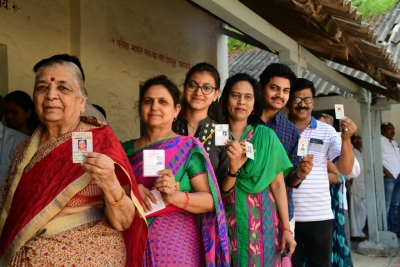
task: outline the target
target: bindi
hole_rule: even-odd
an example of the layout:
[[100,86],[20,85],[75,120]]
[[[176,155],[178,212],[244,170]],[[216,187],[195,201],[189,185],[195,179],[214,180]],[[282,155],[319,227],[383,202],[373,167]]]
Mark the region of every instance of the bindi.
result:
[[51,81],[55,81],[55,78],[51,77]]

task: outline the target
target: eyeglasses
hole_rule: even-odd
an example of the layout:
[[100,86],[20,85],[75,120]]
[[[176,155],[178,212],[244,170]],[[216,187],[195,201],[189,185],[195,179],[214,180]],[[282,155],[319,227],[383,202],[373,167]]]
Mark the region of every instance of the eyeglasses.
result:
[[312,97],[307,97],[303,98],[299,97],[292,97],[291,99],[293,103],[294,104],[298,104],[302,102],[302,101],[306,104],[310,104],[314,103],[314,98]]
[[187,89],[190,91],[194,92],[198,90],[200,88],[203,94],[207,95],[212,93],[213,90],[216,89],[216,88],[209,85],[200,86],[196,83],[194,82],[190,82],[188,83],[187,84]]

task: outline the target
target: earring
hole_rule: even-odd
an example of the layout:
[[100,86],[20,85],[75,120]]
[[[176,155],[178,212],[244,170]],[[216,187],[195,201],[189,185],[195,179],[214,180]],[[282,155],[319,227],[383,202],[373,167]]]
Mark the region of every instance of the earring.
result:
[[84,114],[85,110],[83,107],[81,110],[81,114]]
[[175,117],[173,121],[174,122],[178,119]]

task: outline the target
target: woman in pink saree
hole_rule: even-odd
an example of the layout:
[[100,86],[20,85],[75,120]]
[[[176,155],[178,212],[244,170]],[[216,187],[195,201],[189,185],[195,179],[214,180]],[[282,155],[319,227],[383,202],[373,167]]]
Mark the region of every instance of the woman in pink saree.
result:
[[[146,123],[146,135],[138,139],[125,142],[123,145],[131,163],[134,174],[136,178],[144,205],[145,211],[149,212],[152,208],[151,203],[157,203],[151,191],[155,189],[161,193],[162,199],[166,204],[166,208],[147,216],[149,227],[149,238],[146,248],[146,255],[143,262],[143,266],[229,266],[229,253],[224,212],[216,179],[210,162],[206,152],[198,139],[193,137],[180,136],[171,131],[172,123],[179,113],[179,91],[175,84],[162,75],[148,80],[143,86],[139,101],[139,108],[141,119]],[[158,151],[165,150],[165,168],[152,177],[145,177],[143,171],[146,151]]]

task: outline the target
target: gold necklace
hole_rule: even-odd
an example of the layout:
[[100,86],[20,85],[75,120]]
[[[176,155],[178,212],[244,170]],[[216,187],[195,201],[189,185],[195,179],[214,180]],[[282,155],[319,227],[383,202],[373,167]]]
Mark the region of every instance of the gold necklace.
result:
[[[173,130],[168,137],[164,140],[158,148],[162,147],[167,140],[169,140],[173,133]],[[148,148],[147,141],[147,134],[145,137],[145,144],[146,148]]]

